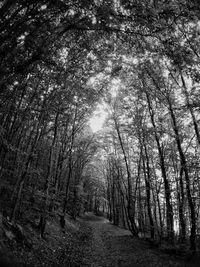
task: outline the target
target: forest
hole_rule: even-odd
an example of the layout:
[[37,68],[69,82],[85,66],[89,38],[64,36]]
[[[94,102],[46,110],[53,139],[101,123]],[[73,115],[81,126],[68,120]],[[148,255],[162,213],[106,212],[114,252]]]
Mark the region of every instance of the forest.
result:
[[[200,252],[200,149],[200,49],[200,6],[198,0],[40,0],[2,0],[0,4],[0,236],[5,242],[0,243],[0,249],[6,246],[19,246],[18,242],[25,238],[24,230],[29,224],[29,229],[36,231],[43,242],[50,221],[57,220],[63,234],[70,220],[75,223],[85,214],[92,213],[98,216],[105,216],[114,225],[129,230],[135,240],[145,239],[153,245],[160,247],[163,243],[172,250],[189,251],[192,256]],[[62,266],[134,266],[132,265],[84,265],[79,264]],[[91,120],[97,125],[97,130],[92,128]],[[27,246],[33,247],[30,237]]]

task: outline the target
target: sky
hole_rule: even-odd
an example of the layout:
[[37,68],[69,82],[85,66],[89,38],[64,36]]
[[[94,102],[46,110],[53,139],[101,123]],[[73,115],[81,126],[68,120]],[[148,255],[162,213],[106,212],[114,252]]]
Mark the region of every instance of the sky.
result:
[[99,103],[91,118],[89,122],[89,124],[91,128],[94,133],[97,132],[102,129],[103,124],[107,116],[107,111],[106,113],[104,103],[101,103],[100,105]]
[[[106,103],[102,101],[102,102],[98,104],[96,109],[93,114],[90,120],[89,119],[89,124],[93,132],[94,133],[95,133],[101,130],[106,119],[108,115],[108,114],[106,111]],[[117,96],[121,82],[119,78],[115,79],[113,79],[110,85],[110,89],[109,89],[112,99],[113,99]]]

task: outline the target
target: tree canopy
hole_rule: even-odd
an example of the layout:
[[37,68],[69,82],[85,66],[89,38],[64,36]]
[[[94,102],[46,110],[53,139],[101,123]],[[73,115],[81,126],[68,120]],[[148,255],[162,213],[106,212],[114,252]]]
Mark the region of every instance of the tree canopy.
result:
[[[1,209],[6,211],[11,222],[30,215],[29,209],[38,214],[42,220],[52,212],[59,214],[62,228],[66,212],[75,218],[85,211],[106,212],[113,223],[130,229],[134,236],[149,235],[153,239],[166,239],[173,244],[178,236],[178,242],[185,242],[189,237],[191,250],[195,251],[199,232],[200,191],[199,174],[199,150],[200,140],[199,125],[200,93],[199,56],[200,8],[197,0],[190,1],[178,0],[168,1],[158,0],[146,1],[111,0],[99,1],[77,0],[73,1],[55,0],[32,1],[22,0],[5,0],[0,2],[0,174]],[[89,122],[98,105],[103,102],[106,108],[107,118],[103,129],[96,134],[92,132]]]

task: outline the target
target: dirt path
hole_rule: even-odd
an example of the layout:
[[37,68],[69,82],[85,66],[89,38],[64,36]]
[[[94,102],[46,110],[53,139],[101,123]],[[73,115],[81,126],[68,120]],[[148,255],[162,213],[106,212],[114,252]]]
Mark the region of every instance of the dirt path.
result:
[[[68,216],[66,219],[65,231],[61,228],[58,220],[49,221],[47,230],[44,239],[39,238],[38,234],[33,230],[27,235],[32,242],[32,248],[25,247],[21,244],[12,243],[8,239],[4,244],[4,250],[0,251],[0,258],[5,258],[7,263],[11,263],[10,266],[45,267],[121,267],[174,267],[178,266],[183,267],[200,267],[198,256],[194,263],[182,260],[179,258],[165,253],[157,248],[152,248],[148,242],[133,238],[129,231],[112,225],[109,221],[102,217],[98,217],[89,212],[87,215],[74,221]],[[22,265],[12,264],[14,260]]]
[[112,225],[104,218],[95,216],[91,214],[87,214],[82,220],[81,222],[85,236],[87,236],[87,242],[84,242],[82,249],[83,254],[81,266],[100,267],[108,267],[110,266],[115,267],[119,266],[124,267],[154,267],[163,266],[161,267],[169,266],[173,267],[178,266],[185,266],[184,262],[182,262],[173,256],[167,255],[156,249],[152,249],[147,242],[142,241],[137,239],[134,239],[129,231],[120,228]]

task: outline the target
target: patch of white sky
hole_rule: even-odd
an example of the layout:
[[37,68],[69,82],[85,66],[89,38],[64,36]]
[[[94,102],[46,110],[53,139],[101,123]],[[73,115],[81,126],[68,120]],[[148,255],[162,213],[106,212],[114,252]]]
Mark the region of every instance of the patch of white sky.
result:
[[[93,132],[97,132],[101,130],[105,121],[108,116],[107,105],[106,103],[102,101],[102,102],[98,104],[96,109],[93,113],[89,121],[89,124]],[[115,77],[110,79],[109,90],[109,95],[110,93],[111,100],[115,101],[114,100],[117,96],[120,90],[120,89],[123,85],[121,80],[119,77]],[[121,62],[122,66],[130,65],[134,65],[138,63],[138,61],[137,57],[132,57],[122,56],[122,60]],[[97,83],[101,80],[106,78],[106,74],[101,73],[99,74],[91,77],[88,82],[88,86],[92,86],[95,87],[95,83]],[[109,76],[109,73],[111,73],[114,66],[113,65],[112,59],[108,60],[106,69],[105,67],[105,71]]]
[[[103,127],[105,121],[108,116],[108,111],[107,104],[102,100],[97,106],[91,117],[89,121],[89,124],[93,132],[94,133],[95,133],[101,130]],[[121,84],[121,80],[118,78],[113,78],[111,82],[109,87],[109,91],[110,95],[113,100],[117,97]],[[93,78],[92,81],[94,82]]]
[[108,115],[106,111],[106,107],[104,102],[102,102],[98,104],[95,111],[93,112],[92,116],[89,121],[89,124],[93,132],[94,133],[95,133],[102,129],[102,127]]

